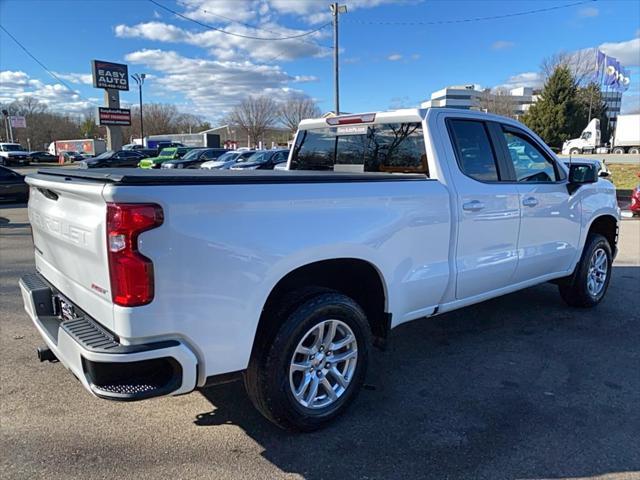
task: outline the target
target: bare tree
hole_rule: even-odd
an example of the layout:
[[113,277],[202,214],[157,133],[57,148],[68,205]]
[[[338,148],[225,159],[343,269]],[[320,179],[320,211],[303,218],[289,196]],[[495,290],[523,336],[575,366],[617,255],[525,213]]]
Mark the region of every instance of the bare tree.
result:
[[299,124],[302,120],[310,118],[316,118],[321,116],[321,112],[315,101],[311,98],[302,94],[293,94],[286,98],[279,106],[278,111],[278,115],[280,122],[294,134],[297,130]]
[[584,86],[593,81],[596,71],[596,51],[593,49],[585,49],[572,52],[559,52],[544,58],[541,64],[541,72],[545,81],[551,76],[558,66],[567,66],[571,72],[578,86]]
[[508,90],[504,88],[497,88],[493,90],[489,89],[485,89],[479,99],[478,107],[482,110],[488,112],[513,118],[516,105],[515,101]]
[[249,138],[249,143],[254,145],[263,140],[267,130],[275,125],[278,119],[278,106],[275,101],[266,96],[257,96],[253,97],[249,97],[233,108],[228,116],[228,122],[247,131]]

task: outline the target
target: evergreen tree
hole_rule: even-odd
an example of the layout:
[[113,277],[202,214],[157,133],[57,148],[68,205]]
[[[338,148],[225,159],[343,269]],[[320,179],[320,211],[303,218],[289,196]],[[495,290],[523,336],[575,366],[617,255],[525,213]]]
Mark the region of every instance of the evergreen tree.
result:
[[[564,65],[559,65],[547,80],[542,90],[540,100],[531,106],[529,110],[523,117],[523,122],[533,130],[550,146],[560,148],[565,140],[575,137],[575,132],[578,127],[582,113],[581,103],[578,97],[578,89],[570,69]],[[579,128],[578,133],[585,127],[586,123]]]

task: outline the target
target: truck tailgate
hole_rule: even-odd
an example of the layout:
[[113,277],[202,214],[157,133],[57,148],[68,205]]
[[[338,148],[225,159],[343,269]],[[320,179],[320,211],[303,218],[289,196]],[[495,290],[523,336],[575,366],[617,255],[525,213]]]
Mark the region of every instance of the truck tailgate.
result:
[[106,244],[106,203],[102,196],[103,182],[79,181],[68,182],[61,176],[36,175],[25,178],[31,188],[28,213],[33,233],[36,268],[61,294],[109,329],[113,327],[113,305],[111,299],[109,271]]

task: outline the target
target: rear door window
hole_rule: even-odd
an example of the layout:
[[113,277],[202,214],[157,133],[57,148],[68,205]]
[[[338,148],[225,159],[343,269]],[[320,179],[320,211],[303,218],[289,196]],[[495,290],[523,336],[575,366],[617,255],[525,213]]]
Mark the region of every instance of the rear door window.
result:
[[321,170],[344,171],[418,173],[428,174],[427,159],[421,123],[391,123],[385,124],[342,126],[300,131],[296,139],[296,143],[292,153],[291,170]]
[[476,180],[484,182],[495,182],[499,181],[499,177],[495,154],[485,123],[481,121],[454,119],[448,120],[449,131],[454,148],[458,164],[462,172],[466,175]]

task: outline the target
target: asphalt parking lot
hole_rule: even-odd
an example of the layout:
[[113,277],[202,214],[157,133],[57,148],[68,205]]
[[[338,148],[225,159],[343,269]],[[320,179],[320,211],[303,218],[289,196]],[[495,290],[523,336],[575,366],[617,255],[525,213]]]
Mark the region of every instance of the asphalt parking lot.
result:
[[219,386],[184,396],[130,404],[114,403],[91,397],[61,364],[40,364],[34,350],[42,343],[23,310],[17,279],[33,268],[31,239],[24,206],[0,205],[0,371],[1,477],[9,479],[199,478],[414,479],[553,479],[566,478],[639,479],[640,470],[640,220],[622,220],[620,249],[607,298],[597,309],[584,311],[565,307],[553,285],[542,285],[435,318],[416,321],[394,330],[388,351],[376,352],[366,388],[346,415],[324,431],[303,435],[289,434],[271,425],[252,408],[240,383]]

